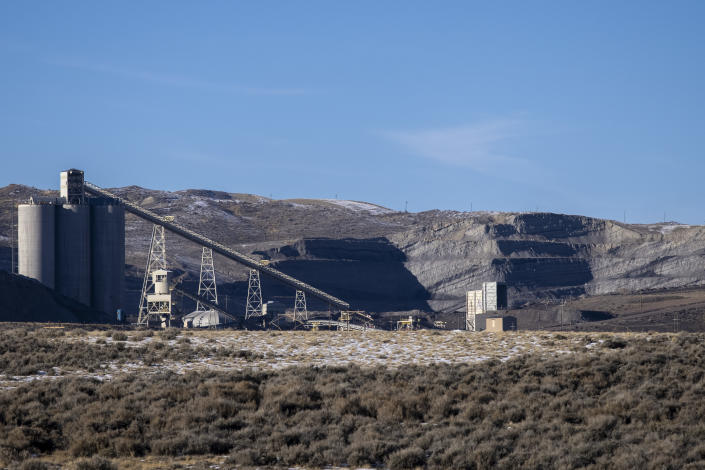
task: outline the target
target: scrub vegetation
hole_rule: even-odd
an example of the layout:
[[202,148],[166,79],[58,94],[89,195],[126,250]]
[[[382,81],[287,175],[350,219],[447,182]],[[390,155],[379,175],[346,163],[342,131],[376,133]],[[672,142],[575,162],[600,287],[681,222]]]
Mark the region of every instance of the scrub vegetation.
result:
[[[705,334],[575,335],[555,336],[555,341],[581,342],[583,347],[570,353],[551,355],[532,353],[520,354],[506,360],[489,359],[473,364],[412,365],[401,367],[361,367],[356,365],[317,367],[299,366],[276,370],[246,368],[224,371],[206,369],[180,373],[159,366],[152,374],[122,373],[108,379],[74,375],[17,383],[0,391],[0,462],[12,468],[50,468],[59,461],[71,468],[140,468],[140,463],[151,458],[175,464],[186,458],[221,459],[220,468],[342,466],[392,468],[702,468],[705,463]],[[102,359],[77,357],[102,348],[129,356],[140,347],[124,347],[125,340],[102,344],[66,340],[76,336],[69,330],[62,341],[46,338],[47,332],[28,332],[40,360],[26,364],[27,371],[56,362],[90,367]],[[7,348],[19,346],[26,337],[2,335],[0,368],[22,369]],[[176,337],[173,353],[162,347],[157,354],[188,354],[180,350],[194,341],[180,345]],[[155,333],[145,350],[164,341]],[[128,339],[137,332],[125,332]]]

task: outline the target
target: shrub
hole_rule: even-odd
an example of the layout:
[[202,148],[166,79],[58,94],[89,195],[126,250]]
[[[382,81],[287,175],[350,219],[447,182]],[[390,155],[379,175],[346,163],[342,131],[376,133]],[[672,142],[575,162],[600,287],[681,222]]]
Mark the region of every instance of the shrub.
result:
[[126,334],[124,332],[120,331],[114,331],[112,334],[112,339],[115,341],[126,341],[128,338]]
[[[222,372],[206,371],[178,374],[154,368],[152,373],[119,375],[108,381],[72,377],[13,384],[17,387],[0,390],[0,467],[16,466],[34,454],[43,455],[55,452],[81,459],[81,465],[112,465],[105,457],[152,455],[167,456],[229,454],[228,465],[292,467],[359,466],[387,466],[391,468],[624,468],[645,467],[700,468],[705,462],[705,447],[700,444],[705,408],[702,391],[705,384],[705,335],[675,335],[620,339],[629,345],[616,354],[609,349],[595,348],[584,354],[518,356],[512,360],[424,367],[362,369],[357,367],[293,368],[269,372],[251,370]],[[187,344],[174,348],[160,341],[134,347],[51,341],[33,332],[9,334],[0,330],[0,364],[4,370],[47,369],[49,365],[98,366],[105,360],[159,360],[198,353]]]
[[175,328],[167,328],[169,329],[162,330],[158,333],[159,337],[163,340],[174,340],[178,335],[178,330]]
[[99,457],[95,457],[91,459],[86,459],[80,460],[75,463],[75,470],[117,470],[117,466],[109,460]]
[[411,469],[425,466],[426,459],[423,450],[417,447],[410,447],[412,448],[403,449],[391,454],[387,463],[390,469]]
[[48,463],[38,460],[33,459],[31,460],[26,460],[16,467],[17,470],[49,470],[53,468]]
[[624,339],[617,337],[615,338],[610,338],[604,341],[605,342],[601,345],[605,348],[614,349],[622,349],[626,347],[627,347],[628,343]]

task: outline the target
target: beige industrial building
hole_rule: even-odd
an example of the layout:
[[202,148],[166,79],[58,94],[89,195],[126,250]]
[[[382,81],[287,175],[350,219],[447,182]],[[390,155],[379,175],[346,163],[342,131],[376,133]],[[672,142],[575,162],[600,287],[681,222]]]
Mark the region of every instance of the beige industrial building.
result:
[[470,331],[477,331],[476,316],[490,312],[494,312],[507,309],[508,304],[507,295],[507,288],[506,284],[497,282],[484,282],[479,290],[474,290],[466,292],[466,329]]

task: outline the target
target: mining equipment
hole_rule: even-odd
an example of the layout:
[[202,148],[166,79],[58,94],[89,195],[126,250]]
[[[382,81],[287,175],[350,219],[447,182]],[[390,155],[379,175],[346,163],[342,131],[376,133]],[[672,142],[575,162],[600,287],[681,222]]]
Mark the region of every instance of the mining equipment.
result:
[[407,319],[401,319],[397,321],[396,328],[397,331],[408,330],[414,330],[417,322],[414,318],[413,316],[409,315]]
[[[210,255],[216,253],[256,271],[257,282],[261,273],[294,288],[297,292],[295,307],[299,316],[307,317],[305,306],[305,294],[321,299],[332,308],[344,310],[350,309],[348,303],[327,293],[176,223],[172,217],[163,217],[120,198],[114,194],[84,180],[84,171],[71,169],[60,174],[60,198],[33,198],[26,204],[18,204],[18,273],[39,281],[60,293],[104,312],[114,318],[118,308],[124,312],[125,210],[154,225],[138,314],[143,324],[149,323],[150,304],[162,324],[171,322],[170,314],[165,314],[169,306],[173,310],[173,298],[169,302],[148,296],[166,296],[178,291],[190,298],[194,296],[170,285],[169,271],[166,265],[164,242],[165,229],[211,250]],[[215,307],[218,312],[227,314],[199,286],[200,295],[195,297],[197,304]],[[262,314],[260,286],[260,307],[251,311],[252,315]]]
[[[161,271],[168,272],[168,268],[166,258],[166,239],[163,226],[155,224],[153,227],[146,267],[145,269],[138,313],[138,319],[137,324],[143,326],[149,326],[150,320],[162,323],[162,315],[168,314],[169,318],[167,323],[171,323],[171,295],[169,292],[169,308],[167,313],[160,312],[158,308],[152,312],[148,303],[148,297],[150,293],[155,294],[155,271]],[[165,292],[159,295],[166,295]]]
[[348,303],[310,285],[281,272],[267,265],[263,265],[257,260],[236,251],[165,218],[118,197],[108,191],[86,181],[85,189],[88,193],[115,199],[124,206],[125,210],[143,219],[162,226],[167,230],[198,244],[212,249],[214,252],[252,269],[256,269],[261,273],[289,286],[302,291],[325,302],[332,307],[343,309],[349,309]]
[[166,328],[171,326],[172,314],[172,307],[173,303],[170,285],[170,271],[159,269],[151,272],[153,288],[154,292],[146,295],[146,301],[148,317],[158,317],[162,328]]
[[373,318],[369,315],[359,310],[341,311],[338,320],[319,318],[311,319],[304,323],[304,327],[309,328],[314,331],[316,331],[323,327],[330,329],[335,329],[341,331],[361,331],[375,329]]

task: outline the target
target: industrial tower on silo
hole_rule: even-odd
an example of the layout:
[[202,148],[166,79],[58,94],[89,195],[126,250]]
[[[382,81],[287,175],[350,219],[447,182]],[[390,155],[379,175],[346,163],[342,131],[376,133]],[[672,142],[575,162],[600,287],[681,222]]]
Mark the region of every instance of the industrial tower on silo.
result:
[[117,201],[102,197],[85,197],[83,171],[71,169],[60,173],[60,194],[59,198],[43,197],[32,197],[29,202],[18,206],[18,273],[37,280],[64,295],[112,316],[123,307],[125,251],[125,222],[124,209]]

